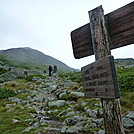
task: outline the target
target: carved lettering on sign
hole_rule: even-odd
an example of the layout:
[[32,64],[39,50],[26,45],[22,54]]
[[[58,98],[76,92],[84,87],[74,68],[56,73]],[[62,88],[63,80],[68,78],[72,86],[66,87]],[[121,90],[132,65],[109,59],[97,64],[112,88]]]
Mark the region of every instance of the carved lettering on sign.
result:
[[93,63],[86,66],[81,69],[82,73],[82,77],[84,84],[84,89],[86,98],[87,97],[91,97],[106,98],[118,98],[119,96],[119,91],[116,77],[116,73],[114,65],[114,60],[113,56],[109,56],[104,58],[103,58]]

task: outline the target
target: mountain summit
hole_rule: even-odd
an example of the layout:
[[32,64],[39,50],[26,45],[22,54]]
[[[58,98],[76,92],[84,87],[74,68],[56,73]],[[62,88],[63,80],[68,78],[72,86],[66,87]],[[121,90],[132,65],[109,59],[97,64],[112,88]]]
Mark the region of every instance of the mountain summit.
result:
[[11,66],[12,65],[13,67],[13,65],[17,66],[27,64],[33,64],[39,66],[46,65],[46,66],[50,65],[54,66],[55,65],[59,66],[57,67],[59,68],[65,71],[65,72],[67,71],[71,71],[75,70],[71,68],[62,62],[50,56],[46,55],[43,53],[39,51],[28,47],[23,47],[25,48],[13,48],[5,50],[0,50],[0,60],[4,62],[5,63],[8,59],[8,63],[9,61]]

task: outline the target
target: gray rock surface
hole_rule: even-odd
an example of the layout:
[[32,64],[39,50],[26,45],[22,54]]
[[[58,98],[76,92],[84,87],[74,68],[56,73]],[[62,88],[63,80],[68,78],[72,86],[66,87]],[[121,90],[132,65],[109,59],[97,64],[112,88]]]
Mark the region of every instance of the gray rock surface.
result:
[[134,122],[134,111],[129,111],[129,113],[125,116],[128,118],[132,119]]
[[105,131],[104,130],[100,130],[99,129],[98,134],[105,134]]
[[0,75],[0,83],[1,83],[14,80],[19,79],[21,79],[25,77],[24,73],[21,71],[17,70],[14,70],[10,71]]
[[58,100],[56,101],[48,102],[48,106],[51,107],[59,107],[65,105],[65,100]]
[[70,127],[66,130],[66,132],[68,134],[69,133],[74,134],[75,133],[79,133],[80,130],[82,130],[78,127],[74,126]]
[[122,120],[123,120],[123,126],[127,128],[130,128],[134,126],[134,121],[129,118],[124,117]]
[[[24,133],[30,133],[32,130],[36,133],[40,134],[43,132],[47,134],[55,134],[59,133],[74,134],[84,134],[92,132],[94,134],[105,134],[103,123],[104,123],[104,119],[102,117],[103,112],[102,111],[100,104],[100,100],[95,98],[95,102],[92,106],[88,104],[91,100],[83,98],[84,93],[79,91],[79,92],[71,88],[71,81],[67,82],[67,80],[65,82],[59,79],[57,76],[53,76],[55,77],[47,77],[43,79],[37,78],[39,77],[34,77],[33,81],[31,82],[35,83],[26,88],[21,88],[17,91],[18,95],[17,97],[11,97],[8,99],[8,103],[3,104],[7,110],[6,112],[11,112],[16,109],[16,107],[20,109],[22,113],[22,110],[26,111],[32,111],[28,114],[31,116],[26,119],[22,120],[26,125],[24,129],[21,131]],[[126,128],[127,134],[131,134],[134,132],[133,129],[134,125],[133,118],[133,111],[131,111],[125,116],[124,114],[123,123],[124,127]],[[21,123],[21,121],[17,119],[12,119],[12,123],[14,124]],[[68,83],[64,88],[64,82]],[[74,100],[70,97],[75,97],[75,99]],[[66,86],[68,85],[69,87]]]

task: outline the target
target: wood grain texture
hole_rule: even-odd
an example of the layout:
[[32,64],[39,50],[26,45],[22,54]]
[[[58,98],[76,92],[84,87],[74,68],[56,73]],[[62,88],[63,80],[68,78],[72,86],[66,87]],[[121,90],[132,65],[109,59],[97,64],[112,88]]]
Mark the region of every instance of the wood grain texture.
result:
[[[107,33],[107,28],[106,28],[104,16],[102,7],[101,6],[89,12],[90,24],[91,31],[92,37],[92,41],[95,54],[96,61],[100,59],[109,55],[110,55],[110,51],[109,46],[110,42],[109,41],[109,35]],[[118,99],[103,98],[102,100],[101,98],[103,112],[104,116],[104,118],[105,130],[106,134],[124,134],[124,131],[121,117],[121,113],[120,100]]]
[[[105,18],[109,36],[111,39],[110,49],[114,49],[128,45],[133,44],[134,42],[134,6],[134,2],[131,3],[114,11],[106,15],[105,14]],[[92,55],[94,54],[92,42],[92,40],[90,28],[90,23],[87,24],[71,32],[71,37],[73,50],[74,56],[77,59]]]

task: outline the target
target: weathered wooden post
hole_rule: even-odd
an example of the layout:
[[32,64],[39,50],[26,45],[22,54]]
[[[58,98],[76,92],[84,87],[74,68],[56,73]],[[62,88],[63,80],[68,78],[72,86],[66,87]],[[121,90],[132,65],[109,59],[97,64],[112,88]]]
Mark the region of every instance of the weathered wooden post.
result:
[[[90,27],[92,38],[93,50],[94,48],[95,57],[96,61],[107,56],[111,55],[109,47],[110,45],[110,40],[109,42],[110,37],[108,36],[107,27],[106,29],[106,24],[103,12],[102,6],[99,7],[89,12],[90,23]],[[106,134],[124,134],[124,132],[121,117],[121,113],[120,100],[118,99],[110,98],[112,99],[107,98],[103,98],[101,99],[102,103],[102,107],[104,116],[105,128]],[[113,72],[111,73],[116,73],[114,72]]]
[[113,49],[128,45],[134,43],[134,7],[134,2],[131,3],[112,12],[104,16],[102,6],[99,7],[89,12],[90,23],[87,24],[71,32],[71,38],[73,47],[74,57],[77,59],[81,58],[95,54],[95,56],[96,62],[90,64],[84,67],[82,67],[82,74],[84,86],[85,95],[86,97],[90,97],[101,98],[103,112],[104,114],[104,121],[106,134],[124,134],[124,131],[122,123],[121,114],[121,110],[119,97],[120,97],[115,68],[114,61],[113,57],[111,55],[110,50]]

